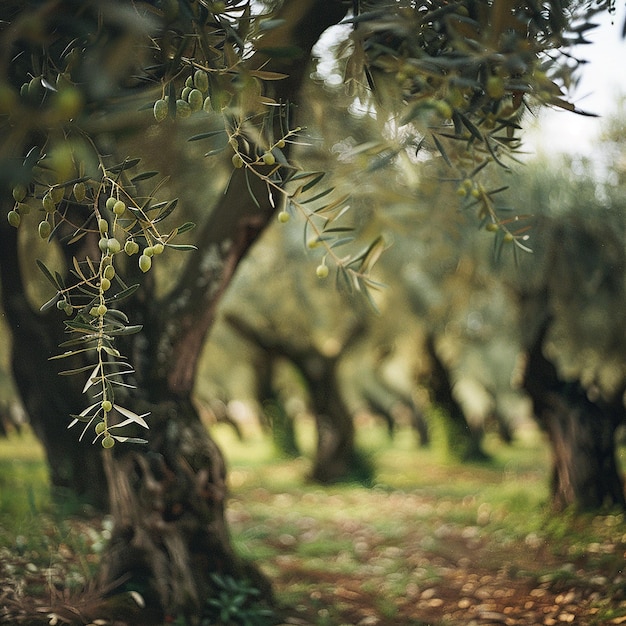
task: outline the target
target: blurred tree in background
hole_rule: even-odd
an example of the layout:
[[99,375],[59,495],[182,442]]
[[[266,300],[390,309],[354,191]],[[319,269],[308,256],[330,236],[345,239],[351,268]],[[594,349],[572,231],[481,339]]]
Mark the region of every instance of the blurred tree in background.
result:
[[[594,11],[610,10],[609,3],[429,2],[339,2],[300,0],[271,3],[164,0],[160,2],[17,1],[2,4],[0,91],[2,214],[0,261],[3,306],[12,336],[12,367],[17,386],[33,427],[45,446],[54,485],[68,489],[102,507],[106,490],[116,524],[112,540],[103,558],[102,584],[140,591],[155,613],[196,622],[212,606],[206,602],[219,591],[212,573],[250,580],[270,597],[269,586],[256,569],[236,558],[224,519],[225,471],[222,456],[198,417],[191,398],[205,338],[214,325],[219,303],[239,265],[275,214],[283,225],[297,216],[307,246],[317,258],[316,275],[322,280],[332,271],[349,299],[358,296],[390,316],[371,272],[387,244],[380,225],[397,240],[410,222],[424,224],[400,247],[402,255],[427,255],[438,239],[448,244],[428,259],[440,272],[413,267],[413,279],[439,284],[460,262],[469,221],[459,219],[458,207],[493,234],[497,249],[527,250],[529,221],[500,200],[506,188],[492,172],[494,165],[507,169],[519,147],[525,106],[550,104],[574,111],[565,94],[577,66],[567,47],[583,39]],[[291,147],[305,138],[294,117],[311,93],[300,88],[311,72],[311,51],[327,28],[342,22],[333,71],[351,90],[341,105],[358,113],[348,122],[354,133],[335,142],[338,163],[329,187],[322,182],[324,168],[301,168]],[[333,395],[336,417],[314,397],[322,391],[313,371],[331,373],[324,384],[333,385],[338,351],[308,342],[305,358],[290,344],[256,336],[256,341],[296,362],[308,382],[321,430],[342,432],[329,448],[352,454],[353,425],[341,397]],[[421,307],[432,317],[425,329],[430,338],[457,314],[446,291],[411,295],[413,313]],[[39,266],[54,291],[40,311],[24,278],[36,265],[32,231],[56,248]],[[191,219],[199,224],[192,239],[199,251],[189,251],[176,270],[158,271],[163,257],[190,247]],[[388,195],[372,200],[374,174],[387,177]],[[82,446],[65,432],[69,416],[84,429]],[[435,369],[446,369],[435,341],[429,340]],[[359,129],[359,117],[377,128],[376,137]],[[309,106],[314,119],[326,116],[323,103]],[[445,375],[440,397],[451,397],[452,381]],[[344,345],[358,324],[348,325],[339,342]],[[105,450],[101,458],[89,441],[100,441]],[[532,354],[543,331],[527,343]],[[442,212],[433,197],[449,198]],[[99,607],[97,617],[105,617],[109,599]],[[142,440],[149,421],[146,445],[129,445]]]

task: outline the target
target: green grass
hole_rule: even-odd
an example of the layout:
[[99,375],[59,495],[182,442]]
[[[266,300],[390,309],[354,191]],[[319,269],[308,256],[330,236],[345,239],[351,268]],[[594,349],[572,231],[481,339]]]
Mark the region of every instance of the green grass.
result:
[[[315,624],[358,623],[367,607],[385,623],[439,623],[413,614],[422,589],[451,587],[451,572],[475,566],[479,576],[494,576],[506,566],[506,585],[543,585],[558,590],[593,586],[594,576],[604,581],[601,594],[590,605],[595,611],[589,625],[626,614],[625,587],[620,581],[626,542],[626,525],[623,514],[551,516],[547,510],[549,453],[538,433],[527,433],[512,446],[504,446],[489,437],[485,443],[493,462],[470,465],[451,464],[438,450],[417,448],[411,431],[400,432],[392,441],[380,426],[359,432],[359,444],[377,468],[371,488],[346,483],[325,488],[305,482],[312,462],[309,457],[275,460],[271,440],[260,435],[241,442],[227,426],[218,426],[212,431],[227,459],[231,496],[228,513],[235,548],[241,555],[260,565],[274,581],[280,602],[301,608]],[[91,529],[88,522],[78,534],[51,507],[43,453],[31,434],[0,440],[0,549],[24,555],[22,567],[56,568],[68,587],[86,581],[97,566],[97,555],[109,532],[100,523]],[[305,423],[297,434],[303,441],[309,438],[307,451],[311,455],[311,424]],[[58,556],[61,545],[68,558]],[[16,573],[29,577],[28,569]]]

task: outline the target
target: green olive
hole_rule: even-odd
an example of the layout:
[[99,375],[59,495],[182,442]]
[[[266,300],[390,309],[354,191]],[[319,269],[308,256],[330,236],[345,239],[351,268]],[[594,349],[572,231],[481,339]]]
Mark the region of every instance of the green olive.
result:
[[189,105],[192,112],[195,112],[201,110],[203,106],[204,98],[202,93],[199,89],[195,88],[189,92],[187,99]]
[[21,220],[20,214],[16,211],[14,210],[10,210],[7,216],[8,222],[11,226],[12,226],[16,228],[19,227]]
[[111,265],[107,265],[104,270],[103,274],[104,278],[109,279],[107,280],[112,280],[116,273],[115,268]]
[[46,239],[50,236],[51,230],[51,224],[46,220],[44,220],[39,223],[38,229],[38,233],[41,239]]
[[101,443],[103,448],[108,449],[112,448],[115,444],[115,440],[114,439],[111,435],[108,435],[103,438]]
[[78,182],[73,187],[73,193],[75,198],[77,202],[81,203],[85,199],[86,195],[86,185],[82,182]]
[[139,258],[139,267],[141,271],[145,273],[146,272],[150,270],[152,264],[152,260],[151,257],[144,254],[142,254]]
[[154,117],[157,122],[162,122],[167,118],[168,114],[168,102],[164,99],[158,99],[154,104],[153,109],[153,113]]
[[327,265],[323,263],[316,268],[316,273],[317,277],[321,279],[325,279],[329,274],[329,269]]
[[193,83],[196,88],[202,92],[207,92],[209,88],[209,82],[207,73],[203,70],[199,69],[194,72]]
[[107,247],[108,251],[112,254],[116,254],[120,252],[121,248],[121,245],[119,241],[115,238],[110,238],[107,242]]
[[27,194],[27,188],[24,184],[19,184],[13,187],[12,192],[13,197],[16,202],[22,202]]

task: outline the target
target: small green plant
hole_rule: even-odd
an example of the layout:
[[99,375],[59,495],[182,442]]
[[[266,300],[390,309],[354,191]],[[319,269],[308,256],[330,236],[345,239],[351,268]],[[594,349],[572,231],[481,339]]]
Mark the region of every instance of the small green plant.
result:
[[203,617],[201,621],[201,626],[227,625],[250,626],[267,626],[276,623],[275,613],[262,602],[260,590],[244,580],[237,580],[228,575],[212,574],[211,579],[215,585],[216,595],[208,599],[205,604]]

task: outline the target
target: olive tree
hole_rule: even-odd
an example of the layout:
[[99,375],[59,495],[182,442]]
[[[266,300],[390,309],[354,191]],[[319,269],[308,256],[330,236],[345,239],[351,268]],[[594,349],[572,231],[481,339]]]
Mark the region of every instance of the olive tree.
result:
[[[323,186],[323,173],[302,171],[291,161],[289,147],[302,133],[294,111],[315,43],[329,26],[343,21],[347,38],[337,51],[345,80],[361,103],[372,102],[381,126],[381,141],[354,149],[355,158],[365,157],[365,170],[399,159],[431,159],[444,161],[464,207],[490,226],[499,239],[525,249],[525,230],[498,206],[498,189],[488,188],[481,178],[487,165],[508,166],[508,157],[519,145],[523,109],[530,100],[574,110],[561,93],[572,73],[571,57],[558,54],[586,33],[592,11],[610,8],[608,3],[433,1],[416,2],[293,0],[274,2],[186,0],[52,0],[41,2],[11,0],[0,8],[0,164],[2,221],[0,255],[3,305],[12,330],[13,370],[24,403],[47,452],[54,482],[90,495],[99,505],[107,489],[116,528],[103,560],[101,581],[109,596],[89,618],[141,619],[119,611],[113,591],[137,591],[156,616],[196,622],[211,617],[223,578],[248,579],[269,598],[269,586],[256,569],[236,558],[224,518],[226,475],[221,453],[202,425],[190,400],[202,343],[214,321],[217,306],[240,261],[274,214],[282,222],[296,216],[326,252],[316,271],[321,280],[333,271],[341,287],[368,296],[377,285],[368,274],[386,244],[377,238],[362,251],[346,249],[345,229],[334,223],[349,201]],[[181,125],[205,115],[207,129],[189,138],[207,144],[207,160],[220,151],[233,169],[226,190],[198,226],[177,219],[178,203],[157,173],[142,167],[141,141],[136,155],[127,149],[129,136],[146,138],[154,125]],[[34,262],[31,249],[20,249],[21,233],[28,228],[59,249],[59,265],[38,264],[53,293],[39,311],[28,298],[21,265]],[[160,290],[154,272],[162,254],[183,254],[183,268],[169,291]],[[87,445],[79,446],[68,424],[78,426]]]

